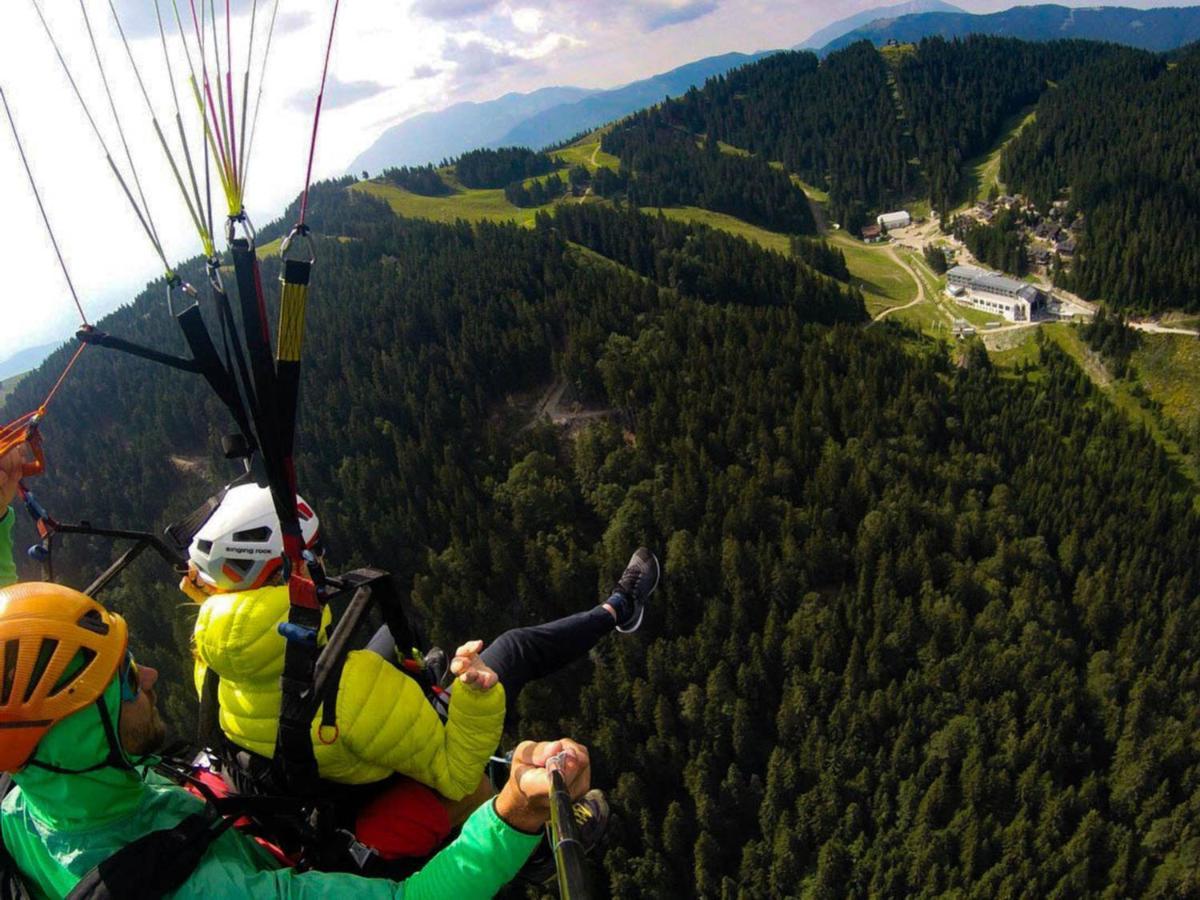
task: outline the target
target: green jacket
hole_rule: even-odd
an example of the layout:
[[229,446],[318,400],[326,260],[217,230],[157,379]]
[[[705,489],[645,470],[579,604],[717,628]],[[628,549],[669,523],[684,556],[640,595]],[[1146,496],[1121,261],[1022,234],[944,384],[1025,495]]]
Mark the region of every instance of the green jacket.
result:
[[[87,872],[125,845],[151,831],[172,827],[202,807],[201,800],[156,775],[108,766],[86,774],[64,775],[30,765],[13,776],[16,785],[0,808],[0,835],[36,897],[62,898]],[[488,802],[471,816],[457,839],[405,882],[397,883],[342,874],[300,873],[281,867],[253,841],[232,829],[216,840],[192,876],[172,897],[205,900],[227,897],[305,898],[352,897],[357,900],[491,897],[512,878],[540,840],[540,836],[523,834],[505,825]],[[81,770],[105,760],[110,752],[95,703],[63,720],[48,733],[35,752],[35,760],[64,769]],[[11,580],[11,513],[0,524],[0,585]],[[120,691],[115,679],[102,698],[114,722],[119,721]]]
[[8,508],[0,520],[0,587],[4,587],[16,582],[17,578],[15,563],[12,551],[12,531],[15,520],[15,514],[12,508]]

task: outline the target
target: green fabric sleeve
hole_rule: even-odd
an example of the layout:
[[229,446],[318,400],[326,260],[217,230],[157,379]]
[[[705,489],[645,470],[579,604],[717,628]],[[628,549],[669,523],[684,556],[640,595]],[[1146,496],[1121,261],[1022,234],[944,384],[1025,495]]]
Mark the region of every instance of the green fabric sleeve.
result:
[[541,835],[530,835],[517,831],[502,821],[494,809],[494,801],[489,801],[471,815],[458,838],[405,883],[405,900],[434,900],[438,898],[491,897],[513,878],[542,839]]
[[5,587],[16,582],[17,576],[15,561],[13,554],[12,531],[16,518],[12,507],[6,509],[4,515],[0,520],[0,587]]
[[242,836],[226,835],[219,842],[224,852],[210,850],[209,857],[189,882],[172,896],[173,900],[211,900],[215,897],[235,896],[295,900],[325,900],[329,898],[351,898],[355,900],[473,900],[491,898],[512,879],[541,839],[540,835],[526,835],[511,828],[498,817],[492,803],[486,803],[471,816],[459,837],[410,878],[401,884],[380,879],[368,879],[353,875],[315,872],[297,873],[290,869],[258,870],[243,857],[248,841],[233,847],[225,840]]

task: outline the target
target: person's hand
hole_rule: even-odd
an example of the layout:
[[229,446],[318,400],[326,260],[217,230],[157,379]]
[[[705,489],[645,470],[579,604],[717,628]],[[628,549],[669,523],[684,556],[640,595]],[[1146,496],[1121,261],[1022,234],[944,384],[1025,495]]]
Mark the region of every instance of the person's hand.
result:
[[549,819],[552,778],[545,765],[552,757],[559,757],[564,781],[573,801],[581,797],[590,789],[590,759],[587,748],[568,738],[556,741],[537,743],[526,741],[519,745],[513,753],[509,779],[495,801],[495,809],[500,818],[515,829],[531,834],[539,831]]
[[16,496],[24,465],[27,460],[27,448],[22,444],[12,449],[0,459],[0,518],[4,515]]
[[489,691],[499,680],[497,674],[483,661],[479,654],[483,648],[483,642],[479,639],[460,646],[450,664],[450,670],[459,682],[481,691]]

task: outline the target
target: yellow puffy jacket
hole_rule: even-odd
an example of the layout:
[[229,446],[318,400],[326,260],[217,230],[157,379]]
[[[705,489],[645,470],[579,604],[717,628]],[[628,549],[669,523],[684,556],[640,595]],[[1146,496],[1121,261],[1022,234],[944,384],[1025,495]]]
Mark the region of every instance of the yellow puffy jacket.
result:
[[[412,777],[452,800],[460,799],[478,787],[486,762],[500,740],[506,707],[502,684],[484,692],[460,683],[454,688],[447,721],[443,723],[418,684],[378,654],[361,649],[348,654],[338,690],[336,714],[337,730],[319,735],[320,709],[313,721],[312,734],[320,776],[338,783],[363,784],[382,780],[396,772]],[[219,726],[233,743],[265,757],[273,757],[281,702],[280,680],[286,643],[277,626],[287,619],[289,605],[287,587],[271,587],[252,591],[214,596],[203,602],[194,631],[196,688],[201,690],[207,666],[219,674]]]

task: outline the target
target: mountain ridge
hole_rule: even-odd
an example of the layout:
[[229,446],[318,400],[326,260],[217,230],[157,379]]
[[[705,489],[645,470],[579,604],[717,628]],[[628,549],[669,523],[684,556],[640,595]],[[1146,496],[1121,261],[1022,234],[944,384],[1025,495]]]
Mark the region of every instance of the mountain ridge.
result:
[[811,34],[806,40],[792,48],[798,50],[818,50],[847,33],[865,26],[880,19],[895,18],[905,15],[935,12],[966,13],[963,9],[941,0],[910,0],[908,2],[887,6],[873,8],[836,21]]
[[1037,41],[1060,39],[1080,39],[1106,41],[1158,52],[1172,50],[1200,39],[1200,7],[1168,7],[1149,9],[1122,7],[1073,8],[1052,4],[1034,6],[1022,6],[991,14],[930,12],[877,20],[834,39],[820,49],[822,56],[861,40],[869,40],[878,46],[892,39],[902,43],[915,42],[925,37],[939,36],[950,39],[975,33]]
[[62,342],[52,342],[46,344],[25,348],[5,358],[0,360],[0,382],[12,377],[29,371],[40,365],[50,353],[60,346]]
[[601,90],[567,87],[544,88],[529,94],[509,94],[492,101],[459,103],[442,111],[423,113],[392,127],[350,164],[347,172],[377,172],[392,166],[417,166],[452,158],[472,149],[517,145],[539,148],[564,140],[662,100],[664,96],[677,96],[713,77],[777,52],[772,50],[750,54],[733,52],[700,59],[661,73],[611,89]]

